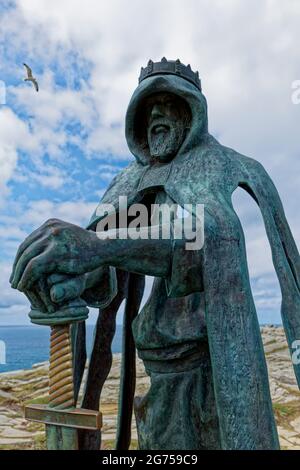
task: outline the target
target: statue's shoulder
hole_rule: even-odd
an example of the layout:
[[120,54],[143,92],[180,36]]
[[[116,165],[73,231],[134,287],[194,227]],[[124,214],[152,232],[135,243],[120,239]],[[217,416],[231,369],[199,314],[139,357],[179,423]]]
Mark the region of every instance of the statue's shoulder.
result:
[[111,204],[117,208],[120,195],[130,197],[130,195],[136,192],[142,174],[145,170],[145,167],[135,161],[133,161],[125,168],[118,173],[113,179],[102,197],[98,206],[94,212],[86,229],[93,229],[95,225],[99,219],[98,213],[99,207],[105,204]]
[[105,203],[111,200],[120,195],[126,195],[136,190],[138,186],[141,176],[145,169],[143,165],[133,160],[129,165],[120,171],[113,179],[104,194],[101,202]]
[[240,153],[234,149],[221,145],[222,151],[226,156],[231,165],[236,167],[240,172],[242,174],[254,176],[254,175],[264,177],[269,177],[263,165],[257,160],[253,158]]

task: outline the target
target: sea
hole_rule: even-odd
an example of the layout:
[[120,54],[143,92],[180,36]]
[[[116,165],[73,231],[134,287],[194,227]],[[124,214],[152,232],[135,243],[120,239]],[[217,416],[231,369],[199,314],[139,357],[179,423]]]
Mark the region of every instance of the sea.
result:
[[[35,364],[49,360],[49,348],[50,328],[41,326],[0,326],[0,373],[8,372],[13,370],[30,369]],[[117,325],[114,339],[112,345],[112,353],[120,353],[122,349],[122,325]],[[89,355],[92,349],[94,325],[87,325],[87,354]]]
[[[49,346],[50,328],[42,326],[29,326],[0,326],[0,373],[24,369],[30,369],[35,364],[49,360]],[[117,325],[116,331],[112,345],[112,353],[120,353],[122,350],[122,325]],[[92,350],[94,326],[87,324],[87,355],[89,356]],[[270,325],[271,321],[266,323],[261,323],[261,326]],[[273,326],[280,326],[280,324],[273,323]]]

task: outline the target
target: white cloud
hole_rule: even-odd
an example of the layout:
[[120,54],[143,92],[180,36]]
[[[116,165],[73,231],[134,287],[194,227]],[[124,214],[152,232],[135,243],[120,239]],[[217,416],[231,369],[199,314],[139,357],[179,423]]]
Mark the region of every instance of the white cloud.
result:
[[[41,62],[46,69],[41,78],[41,93],[35,97],[30,87],[14,87],[19,104],[32,112],[36,134],[42,141],[41,128],[53,129],[64,119],[79,118],[89,133],[85,152],[107,152],[121,156],[128,155],[124,137],[124,116],[130,95],[136,85],[139,68],[151,57],[156,59],[164,55],[174,58],[178,56],[199,70],[203,78],[203,88],[209,99],[211,129],[226,143],[258,158],[277,174],[276,162],[279,154],[284,154],[286,164],[299,166],[294,155],[298,152],[298,125],[300,109],[291,103],[291,82],[299,76],[298,55],[300,6],[295,2],[278,3],[273,1],[225,2],[167,0],[162,3],[157,0],[133,1],[125,4],[122,0],[113,0],[108,3],[89,0],[83,5],[81,1],[57,0],[19,0],[17,11],[3,19],[3,30],[8,34],[14,33],[16,48],[22,42],[24,53],[36,63]],[[85,63],[90,66],[90,78],[82,81],[82,88],[77,91],[54,88],[54,76],[50,69],[54,62],[61,74],[74,74],[68,55],[76,53],[76,62],[81,66]],[[39,41],[33,41],[32,34],[38,29],[43,32]],[[44,140],[50,142],[54,136],[49,133]],[[295,177],[294,188],[300,179]]]
[[[83,200],[62,202],[57,203],[46,199],[44,200],[31,201],[25,209],[21,206],[14,205],[14,210],[17,214],[18,222],[18,226],[22,229],[23,226],[37,228],[49,218],[58,218],[75,224],[84,226],[88,221],[97,205],[97,202],[92,202],[88,203]],[[5,219],[6,226],[10,226],[15,218],[13,217]]]
[[25,315],[29,313],[29,303],[27,299],[23,294],[18,291],[11,288],[9,283],[9,279],[11,272],[12,267],[11,263],[5,262],[0,262],[0,291],[1,295],[0,304],[0,325],[7,324],[14,324],[16,320],[16,322],[20,324],[27,324],[27,319]]
[[17,147],[19,142],[16,141],[15,134],[18,134],[21,140],[27,135],[25,127],[16,114],[9,109],[4,107],[0,107],[0,183],[0,195],[2,195],[7,183],[12,177],[17,164]]
[[23,171],[14,177],[15,179],[20,181],[20,178],[29,185],[37,183],[41,185],[46,188],[49,188],[55,190],[62,187],[63,185],[68,179],[67,175],[56,167],[50,166],[47,167],[43,166],[42,169],[42,173],[37,172],[29,171],[23,168]]
[[[299,52],[300,34],[300,5],[298,1],[280,2],[273,0],[224,1],[196,0],[133,0],[129,2],[114,0],[109,2],[69,0],[16,0],[17,8],[3,14],[0,19],[0,33],[6,48],[5,53],[1,55],[0,74],[15,78],[7,90],[8,105],[12,104],[14,110],[0,106],[0,192],[8,197],[7,183],[15,179],[34,182],[53,190],[60,189],[70,176],[67,171],[58,168],[56,164],[65,161],[65,145],[70,142],[83,150],[87,158],[109,154],[111,162],[129,158],[124,135],[124,120],[127,104],[136,85],[140,67],[146,64],[149,58],[156,60],[162,57],[177,58],[199,70],[204,92],[208,98],[210,129],[222,142],[261,161],[270,173],[279,190],[296,242],[300,241],[298,206],[300,177],[299,138],[300,107],[291,103],[291,83],[300,78]],[[238,201],[240,215],[245,229],[250,273],[253,279],[266,279],[273,269],[270,251],[259,212],[247,197]],[[47,200],[29,201],[25,211],[14,208],[21,224],[38,226],[46,219],[53,216],[83,224],[95,207],[95,203],[87,204],[83,199],[79,202],[55,203]],[[24,73],[22,60],[32,63],[40,84],[40,92],[36,94],[30,85],[21,83]],[[18,162],[19,152],[26,152],[35,167],[25,170]],[[3,240],[8,254],[14,251],[17,240],[11,238]],[[78,121],[81,129],[72,136],[66,126]],[[103,167],[102,177],[108,181],[114,174],[113,169]],[[275,283],[271,290],[276,303],[278,288]],[[266,294],[257,300],[262,304],[272,297]],[[51,160],[46,165],[44,159],[46,152]],[[64,79],[66,86],[59,83]]]

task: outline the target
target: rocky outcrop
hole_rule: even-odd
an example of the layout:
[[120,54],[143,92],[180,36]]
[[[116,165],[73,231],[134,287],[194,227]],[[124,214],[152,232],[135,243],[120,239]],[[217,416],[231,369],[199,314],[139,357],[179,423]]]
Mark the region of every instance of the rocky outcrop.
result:
[[274,410],[282,449],[291,449],[300,450],[300,392],[295,377],[289,352],[287,346],[285,335],[283,329],[278,327],[262,327],[262,333],[269,374],[270,386]]
[[[45,403],[47,399],[48,387],[48,364],[44,363],[36,365],[30,370],[0,374],[0,449],[45,449],[44,432],[43,426],[25,421],[23,417],[23,407],[27,402]],[[300,449],[300,393],[295,379],[283,329],[276,327],[262,327],[262,332],[269,373],[271,391],[275,415],[278,427],[282,449]],[[100,408],[103,414],[103,448],[112,448],[115,435],[121,355],[117,353],[114,357],[112,369],[106,382],[102,395]],[[147,391],[149,384],[149,380],[145,373],[142,363],[138,359],[137,364],[137,380],[136,395],[143,396]],[[132,447],[136,448],[136,427],[133,421],[132,431]]]

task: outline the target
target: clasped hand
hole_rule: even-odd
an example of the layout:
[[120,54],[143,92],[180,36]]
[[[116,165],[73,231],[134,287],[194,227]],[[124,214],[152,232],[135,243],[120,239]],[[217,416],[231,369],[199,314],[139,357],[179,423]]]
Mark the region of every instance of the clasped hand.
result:
[[97,265],[95,266],[94,246],[96,239],[95,234],[78,226],[56,219],[50,219],[26,238],[19,248],[14,263],[10,280],[12,287],[21,291],[28,290],[42,277],[54,273],[77,275],[93,270]]
[[85,273],[95,269],[93,262],[95,259],[94,252],[95,234],[75,225],[56,219],[50,219],[26,238],[19,248],[14,263],[12,273],[10,278],[11,286],[25,293],[34,307],[42,310],[51,312],[55,309],[55,305],[80,296],[85,287]]

